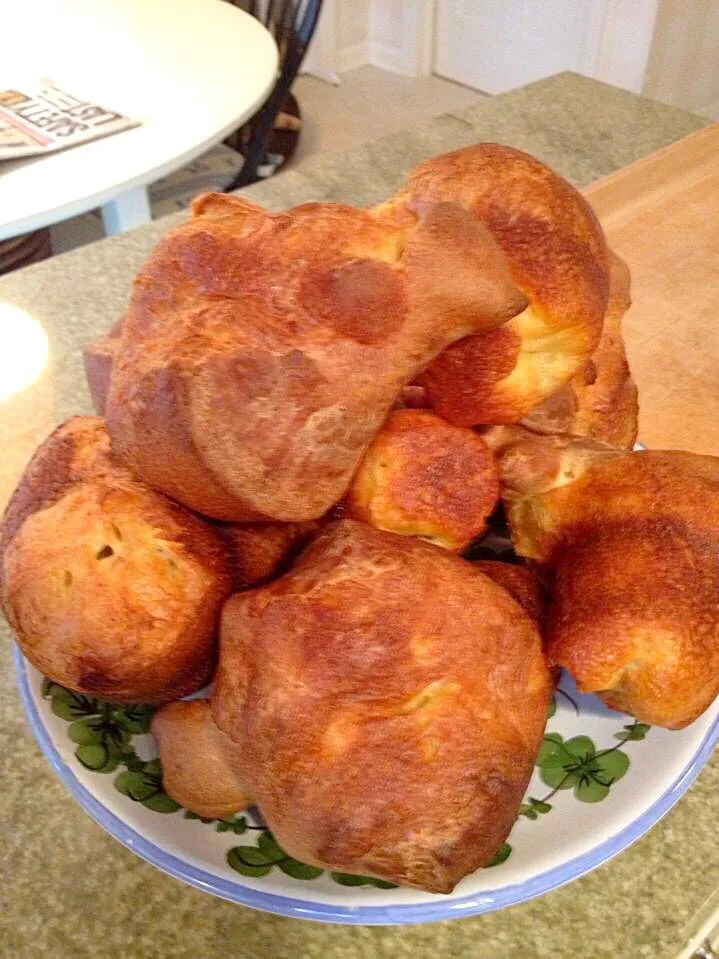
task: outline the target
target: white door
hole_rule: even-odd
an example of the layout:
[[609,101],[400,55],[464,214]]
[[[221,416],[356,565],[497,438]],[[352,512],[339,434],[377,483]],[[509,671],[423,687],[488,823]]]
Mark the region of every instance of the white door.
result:
[[496,94],[564,70],[587,72],[586,65],[595,56],[605,4],[603,0],[438,0],[435,32],[434,71],[442,76],[488,93]]

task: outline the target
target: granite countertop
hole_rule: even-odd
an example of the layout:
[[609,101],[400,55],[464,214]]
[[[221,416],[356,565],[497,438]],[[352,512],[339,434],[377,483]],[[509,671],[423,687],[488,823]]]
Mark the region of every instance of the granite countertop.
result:
[[[719,882],[715,859],[715,833],[719,802],[719,759],[711,761],[687,794],[656,828],[619,857],[589,875],[542,898],[490,915],[423,926],[395,928],[324,926],[264,914],[209,897],[158,872],[104,833],[76,804],[54,776],[27,728],[15,688],[8,630],[3,626],[0,647],[0,823],[1,955],[19,959],[49,955],[77,959],[129,956],[138,959],[214,959],[218,957],[337,957],[343,959],[410,956],[485,959],[541,959],[582,956],[591,959],[671,959],[687,939],[686,925]],[[309,200],[340,200],[370,205],[390,194],[411,166],[432,155],[480,140],[495,140],[528,150],[580,187],[706,125],[702,119],[567,72],[486,101],[456,115],[445,115],[341,155],[321,158],[301,172],[289,171],[243,192],[274,209]],[[47,331],[50,351],[47,371],[34,385],[4,403],[0,423],[0,503],[5,501],[34,447],[58,423],[74,413],[91,411],[79,353],[84,344],[106,329],[124,310],[132,277],[159,236],[185,216],[179,213],[140,229],[60,256],[0,279],[0,304],[13,304],[29,312]]]

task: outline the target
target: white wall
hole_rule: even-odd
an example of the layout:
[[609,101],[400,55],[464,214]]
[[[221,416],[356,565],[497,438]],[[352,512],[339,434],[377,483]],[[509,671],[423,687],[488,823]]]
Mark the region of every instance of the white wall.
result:
[[331,84],[338,84],[340,81],[338,73],[338,55],[336,9],[336,0],[325,0],[320,15],[316,30],[303,62],[301,72],[315,76]]
[[316,32],[302,67],[302,72],[311,74],[332,83],[340,82],[339,73],[370,62],[369,49],[370,0],[325,0],[322,9]]
[[648,96],[686,109],[713,114],[719,110],[719,4],[714,0],[661,0],[643,92]]
[[[411,75],[431,73],[431,45],[433,0],[325,0],[318,31],[325,39],[315,41],[308,55],[309,72],[322,75],[314,66],[319,59],[317,52],[321,45],[325,52],[323,58],[325,65],[333,58],[335,71],[340,73],[368,63],[396,73]],[[332,42],[334,46],[334,58],[327,53]]]
[[636,93],[642,92],[649,61],[651,47],[659,10],[660,0],[603,0],[599,5],[600,13],[594,54],[589,57],[582,72],[589,76]]
[[553,0],[549,3],[536,0],[471,0],[460,5],[454,0],[437,0],[434,68],[438,74],[482,92],[498,94],[562,71],[582,72],[589,37],[597,33],[594,17],[595,1]]
[[404,0],[372,0],[370,16],[370,54],[371,62],[380,67],[396,72],[400,72],[403,41],[403,14]]
[[367,42],[370,0],[336,0],[338,27],[338,40],[341,48]]
[[[422,75],[433,71],[432,48],[435,0],[325,0],[325,7],[334,7],[336,40],[336,69],[340,72],[368,63],[404,75]],[[579,64],[572,67],[587,75],[638,93],[642,91],[649,61],[654,31],[660,0],[576,0],[582,5],[587,31],[578,54]],[[687,31],[682,19],[685,8],[696,8],[695,22],[705,17],[707,24],[703,40],[705,48],[716,35],[719,4],[716,0],[661,0],[662,8],[670,8],[677,13],[670,16],[669,40],[676,45],[675,32]],[[708,73],[712,83],[717,71],[707,68],[702,75],[706,86]],[[715,19],[708,22],[710,8]]]
[[372,36],[374,42],[395,48],[401,44],[402,36],[403,0],[373,0],[372,7],[373,23]]
[[370,6],[371,0],[335,0],[336,11],[338,62],[338,68],[340,72],[351,69],[369,61],[369,40]]

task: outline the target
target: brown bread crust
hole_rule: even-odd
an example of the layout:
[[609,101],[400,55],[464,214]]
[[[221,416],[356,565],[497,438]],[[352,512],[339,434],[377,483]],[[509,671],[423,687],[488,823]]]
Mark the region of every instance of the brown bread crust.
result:
[[588,203],[572,186],[538,160],[516,149],[485,142],[430,159],[411,172],[399,199],[410,197],[413,203],[448,201],[460,205],[485,224],[508,260],[514,280],[528,298],[529,307],[500,329],[478,336],[472,336],[447,348],[420,378],[433,407],[448,421],[464,426],[515,423],[577,374],[597,347],[608,300],[608,252],[602,230]]
[[415,409],[393,410],[372,443],[354,477],[346,500],[347,514],[382,529],[404,535],[418,536],[445,548],[460,552],[487,529],[487,520],[499,499],[499,481],[496,461],[491,451],[477,434],[465,428],[453,426],[429,411]]
[[212,528],[180,506],[148,488],[112,459],[108,435],[101,418],[75,417],[58,428],[36,452],[8,506],[0,528],[0,599],[24,655],[45,675],[70,689],[118,702],[166,702],[196,691],[209,680],[213,667],[215,627],[221,604],[232,587],[222,542]]
[[270,213],[238,197],[209,194],[194,201],[194,218],[163,237],[136,279],[114,367],[107,412],[113,448],[141,479],[199,512],[221,520],[293,522],[319,518],[343,496],[363,454],[401,390],[443,347],[469,333],[496,328],[526,305],[490,232],[474,217],[454,204],[433,204],[416,211],[403,204],[362,211],[338,204],[306,204],[281,214]]
[[247,782],[274,835],[286,851],[302,861],[346,872],[372,875],[435,892],[449,892],[459,879],[490,860],[512,827],[541,742],[551,685],[537,629],[520,605],[472,564],[424,542],[379,531],[349,519],[331,524],[307,549],[288,574],[261,590],[235,595],[225,606],[222,617],[220,661],[211,708],[217,725],[233,740],[236,769]]

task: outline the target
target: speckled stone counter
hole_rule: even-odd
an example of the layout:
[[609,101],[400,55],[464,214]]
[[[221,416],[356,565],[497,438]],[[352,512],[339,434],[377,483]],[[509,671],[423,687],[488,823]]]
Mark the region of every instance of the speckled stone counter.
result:
[[[135,959],[270,959],[324,957],[355,959],[410,956],[479,959],[638,959],[671,959],[686,941],[686,925],[719,882],[715,837],[719,803],[719,760],[711,762],[688,793],[657,827],[618,858],[589,875],[542,898],[490,915],[427,926],[395,928],[356,928],[317,925],[258,913],[205,895],[159,873],[111,839],[77,806],[53,775],[27,728],[15,689],[8,631],[2,626],[0,696],[0,956],[10,959],[131,957]],[[578,185],[584,185],[706,125],[702,119],[570,74],[563,74],[368,144],[345,155],[324,157],[301,172],[289,171],[245,193],[275,209],[303,201],[328,199],[367,205],[383,198],[398,185],[407,169],[431,155],[480,140],[497,140],[533,152]],[[90,411],[81,364],[80,347],[110,325],[126,305],[131,279],[158,237],[183,217],[179,214],[125,235],[83,248],[0,279],[0,302],[20,306],[42,323],[50,339],[48,371],[31,387],[0,406],[0,503],[5,501],[32,450],[52,427],[73,413]]]

